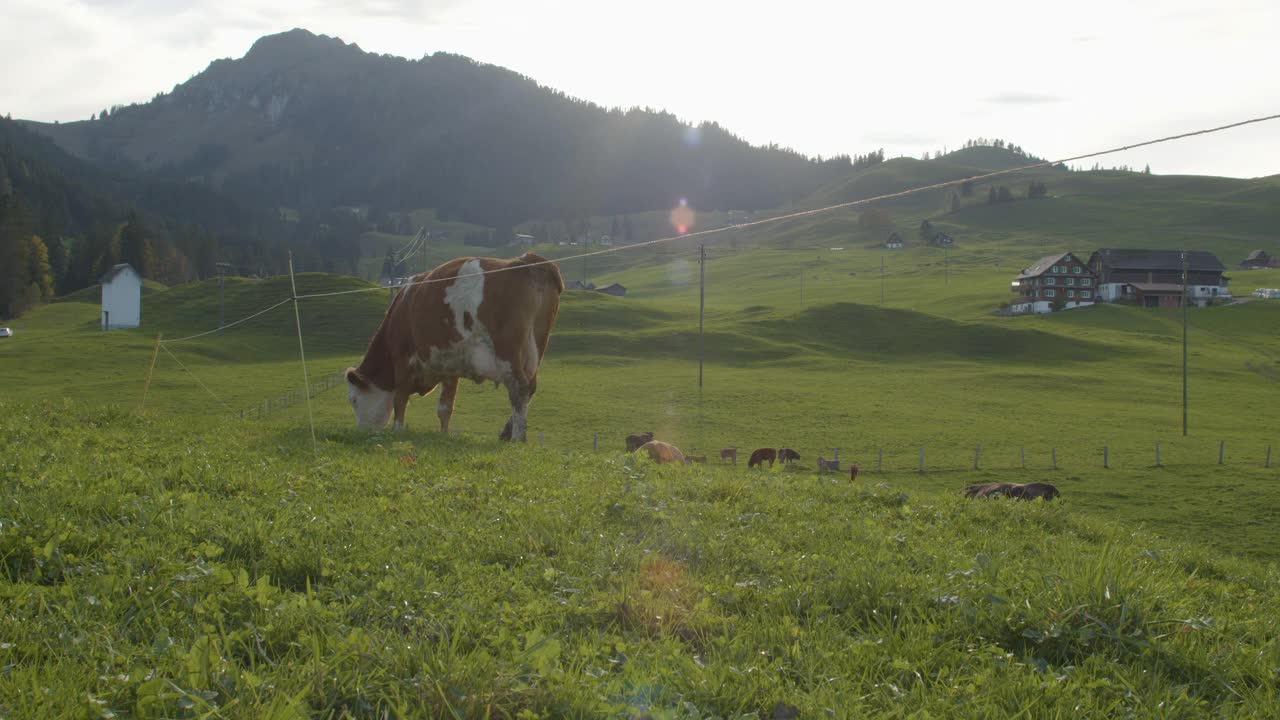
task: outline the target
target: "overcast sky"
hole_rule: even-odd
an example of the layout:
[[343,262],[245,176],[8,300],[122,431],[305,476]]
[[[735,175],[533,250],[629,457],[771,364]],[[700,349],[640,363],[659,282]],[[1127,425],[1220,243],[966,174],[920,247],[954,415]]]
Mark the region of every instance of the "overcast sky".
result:
[[[602,105],[664,108],[689,121],[714,120],[753,143],[775,142],[812,155],[855,154],[882,147],[891,156],[955,148],[971,137],[1005,138],[1038,155],[1053,159],[1280,111],[1280,1],[1274,0],[1115,0],[943,2],[888,0],[878,3],[726,0],[565,0],[557,2],[482,0],[280,0],[267,4],[236,0],[1,0],[0,113],[43,121],[84,119],[105,106],[145,101],[202,71],[213,59],[242,57],[259,36],[299,27],[354,42],[367,51],[413,58],[443,50],[511,68],[544,84]],[[1153,172],[1253,176],[1280,174],[1280,120],[1106,158],[1103,164],[1151,165]]]

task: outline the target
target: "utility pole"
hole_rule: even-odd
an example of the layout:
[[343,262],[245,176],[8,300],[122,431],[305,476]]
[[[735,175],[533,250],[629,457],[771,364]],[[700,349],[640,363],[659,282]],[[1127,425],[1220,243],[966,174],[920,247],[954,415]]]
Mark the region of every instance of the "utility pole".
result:
[[699,319],[699,365],[698,386],[701,392],[703,385],[703,371],[704,351],[705,347],[703,330],[704,324],[705,290],[705,263],[706,259],[705,246],[700,243],[699,248],[700,282]]
[[944,286],[949,285],[949,269],[948,250],[944,245]]
[[1182,385],[1183,399],[1182,433],[1184,437],[1188,435],[1188,380],[1187,376],[1188,360],[1188,259],[1186,251],[1181,253],[1182,265],[1182,277],[1183,341]]
[[218,274],[219,310],[219,316],[218,335],[222,334],[225,322],[224,299],[224,286],[225,274],[230,267],[230,263],[222,262],[216,262],[215,264]]
[[880,273],[880,305],[883,306],[885,299],[885,260],[883,255],[881,256]]
[[800,303],[803,309],[804,305],[804,277],[803,266],[801,266],[800,271]]

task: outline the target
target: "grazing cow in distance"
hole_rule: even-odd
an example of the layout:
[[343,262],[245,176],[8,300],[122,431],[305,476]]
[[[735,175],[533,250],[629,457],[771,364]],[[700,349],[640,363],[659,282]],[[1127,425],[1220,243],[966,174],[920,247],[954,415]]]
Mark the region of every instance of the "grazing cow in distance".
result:
[[720,458],[722,463],[727,459],[736,465],[737,451],[737,447],[731,448],[724,448],[720,450]]
[[650,441],[640,446],[636,451],[645,451],[654,462],[659,463],[676,463],[685,464],[685,457],[681,451],[675,446],[665,442],[659,441]]
[[780,448],[778,451],[778,461],[784,464],[788,464],[794,461],[798,461],[801,457],[798,452],[790,448]]
[[970,486],[965,489],[964,494],[970,498],[985,498],[1003,496],[1024,500],[1031,500],[1042,498],[1048,501],[1060,496],[1060,491],[1053,485],[1046,483],[1031,483],[1025,484],[1003,483],[989,483]]
[[635,434],[626,436],[626,442],[627,452],[633,452],[646,443],[654,439],[654,434],[651,432]]
[[850,476],[851,482],[856,481],[856,479],[860,470],[860,466],[855,463],[850,463]]
[[766,460],[772,468],[777,457],[777,450],[773,448],[759,448],[752,453],[748,462],[748,467],[750,468],[758,466],[762,466]]
[[688,455],[685,458],[687,464],[699,463],[704,464],[707,462],[707,457],[704,455]]
[[456,258],[418,276],[394,298],[358,366],[347,369],[348,397],[359,427],[382,428],[394,416],[393,429],[403,429],[408,400],[412,394],[426,395],[439,385],[441,389],[437,413],[443,433],[448,431],[459,379],[466,378],[479,383],[489,379],[506,387],[512,411],[498,438],[503,440],[526,441],[528,405],[537,388],[537,373],[548,344],[564,284],[557,266],[536,254],[528,253],[510,260],[476,257]]
[[839,460],[827,460],[819,456],[818,461],[818,468],[819,472],[839,472]]

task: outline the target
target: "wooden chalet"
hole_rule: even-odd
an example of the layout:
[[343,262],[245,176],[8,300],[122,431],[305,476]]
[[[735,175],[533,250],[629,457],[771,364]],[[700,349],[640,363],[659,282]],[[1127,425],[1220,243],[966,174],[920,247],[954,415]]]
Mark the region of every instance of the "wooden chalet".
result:
[[[1096,251],[1089,257],[1088,266],[1097,275],[1098,289],[1097,298],[1104,302],[1130,302],[1146,307],[1159,307],[1180,306],[1183,293],[1183,251],[1171,250],[1119,249],[1104,248]],[[1214,254],[1206,251],[1186,251],[1187,277],[1186,293],[1190,301],[1199,306],[1204,306],[1216,300],[1230,300],[1231,296],[1224,273],[1225,267]]]
[[1050,313],[1055,305],[1068,309],[1093,304],[1096,300],[1098,278],[1088,265],[1069,251],[1043,257],[1022,271],[1012,283],[1012,290],[1019,295],[1010,304],[1012,311],[1019,313]]
[[1244,261],[1240,263],[1240,269],[1263,269],[1277,266],[1274,258],[1264,251],[1260,249],[1251,251]]

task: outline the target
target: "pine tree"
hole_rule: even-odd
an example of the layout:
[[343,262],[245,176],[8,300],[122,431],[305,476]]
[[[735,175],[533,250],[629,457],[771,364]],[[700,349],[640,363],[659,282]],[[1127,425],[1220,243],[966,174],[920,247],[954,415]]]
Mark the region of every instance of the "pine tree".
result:
[[961,201],[959,195],[952,191],[950,198],[950,212],[958,212],[961,208]]
[[52,298],[54,293],[54,286],[47,247],[40,237],[32,235],[29,241],[27,256],[26,280],[29,287],[35,287],[35,302],[45,302]]
[[629,215],[623,215],[623,234],[626,244],[633,244],[633,231]]
[[153,278],[155,267],[153,246],[150,232],[137,212],[131,211],[125,224],[120,230],[119,237],[119,251],[120,261],[129,264],[144,278]]
[[934,232],[932,224],[926,219],[921,222],[918,231],[919,237],[922,242],[927,242],[932,239]]

